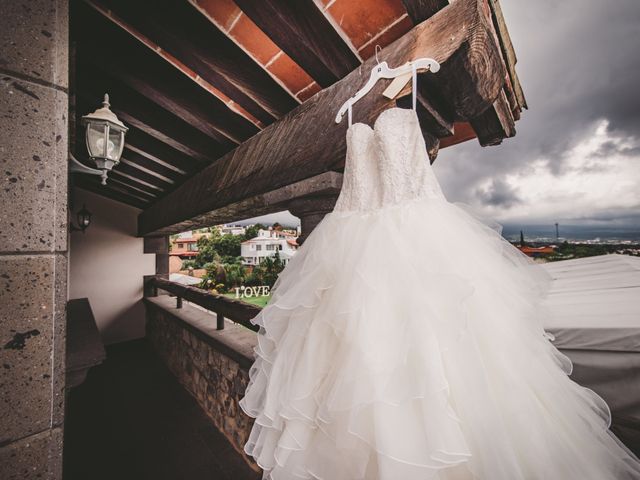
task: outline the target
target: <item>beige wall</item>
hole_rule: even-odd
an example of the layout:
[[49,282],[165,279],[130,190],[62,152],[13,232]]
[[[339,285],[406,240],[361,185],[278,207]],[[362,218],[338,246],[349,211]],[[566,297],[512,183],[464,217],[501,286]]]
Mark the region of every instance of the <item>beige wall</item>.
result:
[[75,187],[73,191],[73,220],[75,224],[75,214],[84,204],[92,214],[92,223],[85,233],[72,232],[69,251],[70,261],[70,298],[89,298],[103,341],[107,344],[124,341],[144,336],[145,310],[142,302],[143,290],[143,275],[155,274],[155,254],[143,254],[143,239],[135,237],[139,210]]

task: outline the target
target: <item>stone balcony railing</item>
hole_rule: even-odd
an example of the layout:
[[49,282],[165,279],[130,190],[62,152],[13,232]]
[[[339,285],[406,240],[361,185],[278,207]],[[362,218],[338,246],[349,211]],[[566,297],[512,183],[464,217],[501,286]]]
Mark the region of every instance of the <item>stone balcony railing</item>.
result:
[[254,347],[257,343],[256,327],[248,321],[261,309],[246,303],[211,294],[204,290],[156,279],[153,286],[177,296],[162,295],[145,297],[147,336],[156,351],[179,381],[195,399],[214,424],[227,438],[232,445],[256,471],[261,471],[253,460],[244,453],[243,449],[254,421],[240,409],[238,402],[243,396],[249,380],[248,371],[254,360]]

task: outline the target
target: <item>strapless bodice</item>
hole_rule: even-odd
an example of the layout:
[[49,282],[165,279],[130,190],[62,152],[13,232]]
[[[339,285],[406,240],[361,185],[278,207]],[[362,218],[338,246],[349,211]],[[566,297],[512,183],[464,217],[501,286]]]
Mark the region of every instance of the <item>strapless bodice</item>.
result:
[[423,197],[444,199],[443,194],[431,167],[416,112],[412,110],[394,107],[381,113],[372,127],[363,123],[355,123],[348,128],[346,136],[347,149],[342,190],[335,207],[336,211],[355,211],[374,210]]

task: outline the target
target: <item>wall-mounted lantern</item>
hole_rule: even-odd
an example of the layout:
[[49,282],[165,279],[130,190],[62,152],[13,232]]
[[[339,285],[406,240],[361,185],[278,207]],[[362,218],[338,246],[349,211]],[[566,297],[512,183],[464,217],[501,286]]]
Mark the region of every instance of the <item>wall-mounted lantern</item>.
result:
[[90,211],[88,211],[84,203],[82,209],[77,212],[76,217],[77,222],[78,226],[76,227],[71,221],[70,226],[71,231],[82,231],[83,234],[91,223],[91,219],[92,215]]
[[102,176],[102,185],[106,184],[108,172],[119,163],[125,143],[125,135],[128,129],[109,108],[109,95],[105,94],[102,106],[94,112],[82,117],[82,123],[86,129],[85,135],[87,148],[89,156],[96,165],[96,169],[85,166],[71,155],[70,171],[76,173],[84,173]]

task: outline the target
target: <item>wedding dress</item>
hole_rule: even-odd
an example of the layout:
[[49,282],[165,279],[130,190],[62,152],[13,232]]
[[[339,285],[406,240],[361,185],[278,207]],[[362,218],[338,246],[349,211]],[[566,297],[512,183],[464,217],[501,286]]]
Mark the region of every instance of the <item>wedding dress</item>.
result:
[[546,272],[500,236],[499,230],[465,206],[446,201],[429,162],[415,110],[392,108],[380,114],[373,127],[357,122],[347,130],[347,152],[343,184],[335,209],[320,222],[278,278],[270,302],[251,322],[260,326],[256,356],[241,407],[255,421],[245,449],[264,471],[264,480],[322,479],[327,480],[623,480],[640,478],[640,461],[609,430],[611,416],[605,401],[594,392],[570,380],[571,361],[554,347],[541,325],[546,312],[540,304],[550,280]]

